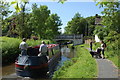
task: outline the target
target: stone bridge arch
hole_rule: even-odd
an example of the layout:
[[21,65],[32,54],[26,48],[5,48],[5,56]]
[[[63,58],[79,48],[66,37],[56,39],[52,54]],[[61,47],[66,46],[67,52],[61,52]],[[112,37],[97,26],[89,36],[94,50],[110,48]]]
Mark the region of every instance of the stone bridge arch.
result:
[[64,40],[68,40],[73,41],[73,45],[78,45],[83,43],[83,34],[79,34],[81,35],[59,35],[54,38],[54,41]]

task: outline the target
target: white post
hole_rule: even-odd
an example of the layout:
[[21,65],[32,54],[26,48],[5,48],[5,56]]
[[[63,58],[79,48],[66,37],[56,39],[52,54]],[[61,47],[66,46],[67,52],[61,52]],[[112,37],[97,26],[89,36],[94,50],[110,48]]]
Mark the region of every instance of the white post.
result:
[[95,35],[95,40],[96,42],[100,42],[100,38],[99,40],[98,35]]

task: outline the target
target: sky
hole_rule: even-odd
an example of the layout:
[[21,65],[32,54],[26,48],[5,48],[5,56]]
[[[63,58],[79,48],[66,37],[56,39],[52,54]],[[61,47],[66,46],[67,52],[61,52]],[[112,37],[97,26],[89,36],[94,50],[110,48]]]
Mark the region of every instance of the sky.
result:
[[103,8],[99,8],[99,6],[96,6],[96,3],[91,1],[90,2],[86,1],[87,2],[82,2],[78,1],[80,2],[75,1],[73,2],[74,1],[68,2],[66,2],[63,4],[56,2],[49,2],[45,1],[47,2],[44,2],[40,1],[42,2],[33,1],[31,2],[28,4],[27,4],[26,8],[31,8],[31,6],[33,3],[37,3],[38,7],[41,5],[47,5],[49,10],[51,11],[51,15],[53,13],[57,13],[61,20],[62,20],[62,24],[64,25],[60,26],[62,28],[61,31],[63,34],[64,32],[64,27],[67,26],[67,22],[71,20],[77,12],[81,14],[81,16],[85,18],[86,17],[95,16],[95,14],[97,14],[101,15],[101,11],[103,11]]

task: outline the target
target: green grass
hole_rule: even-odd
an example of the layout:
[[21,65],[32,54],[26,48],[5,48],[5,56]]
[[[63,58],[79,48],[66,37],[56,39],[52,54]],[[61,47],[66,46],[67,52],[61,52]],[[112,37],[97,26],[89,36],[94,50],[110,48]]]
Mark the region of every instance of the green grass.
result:
[[117,67],[119,67],[120,70],[119,64],[118,66],[118,58],[119,60],[118,55],[114,55],[114,52],[116,51],[107,51],[105,52],[107,59],[108,59],[112,61]]
[[53,79],[58,78],[95,78],[97,75],[97,68],[95,59],[90,56],[92,55],[90,55],[88,50],[86,49],[85,48],[89,45],[82,45],[75,47],[77,48],[77,52],[76,55],[77,53],[76,57],[71,60],[64,63],[64,67],[63,65],[58,71],[56,71],[53,77]]

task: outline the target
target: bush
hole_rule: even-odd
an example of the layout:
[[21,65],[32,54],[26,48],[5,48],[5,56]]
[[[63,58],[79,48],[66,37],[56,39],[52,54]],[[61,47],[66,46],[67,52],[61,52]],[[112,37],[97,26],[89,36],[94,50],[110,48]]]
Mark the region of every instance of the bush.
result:
[[118,46],[119,48],[119,41],[118,41],[120,38],[120,34],[119,34],[115,31],[110,31],[110,32],[106,38],[105,36],[105,41],[108,43],[106,44],[110,46],[107,47],[107,50],[111,51],[110,50],[116,51],[114,50],[119,50]]
[[93,43],[93,50],[96,50],[99,46],[100,48],[101,43],[100,45],[100,42],[96,42],[98,43]]
[[105,36],[106,37],[108,35],[109,31],[106,27],[98,26],[97,25],[94,31],[94,35],[96,35],[97,34],[100,40],[103,40]]
[[107,42],[111,42],[110,43],[119,39],[120,38],[120,34],[119,34],[115,31],[110,31],[107,37],[105,37],[105,41]]
[[21,40],[20,39],[12,38],[4,37],[0,37],[1,38],[0,42],[2,42],[1,48],[2,50],[2,60],[3,64],[5,64],[9,62],[13,62],[20,52],[19,47],[19,45]]

